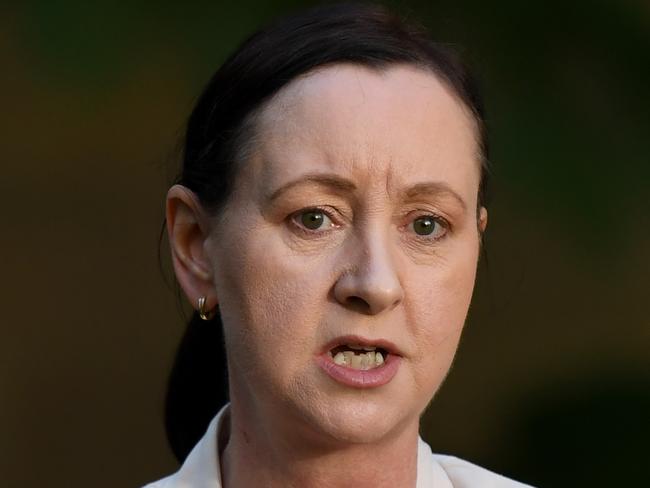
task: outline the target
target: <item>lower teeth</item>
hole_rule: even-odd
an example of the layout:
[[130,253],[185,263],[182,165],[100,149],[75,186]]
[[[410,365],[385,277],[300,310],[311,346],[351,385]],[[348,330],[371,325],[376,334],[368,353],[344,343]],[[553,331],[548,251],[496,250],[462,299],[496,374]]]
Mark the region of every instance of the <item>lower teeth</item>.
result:
[[334,355],[333,360],[335,364],[348,366],[354,369],[367,370],[381,366],[384,362],[384,357],[382,353],[378,351],[370,351],[360,354],[356,354],[351,351],[340,351]]

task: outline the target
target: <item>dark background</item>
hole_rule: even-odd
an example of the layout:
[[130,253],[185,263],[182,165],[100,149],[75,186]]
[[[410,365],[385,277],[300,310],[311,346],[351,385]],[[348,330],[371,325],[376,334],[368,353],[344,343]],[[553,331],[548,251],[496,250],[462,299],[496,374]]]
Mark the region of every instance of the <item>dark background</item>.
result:
[[[156,260],[165,189],[175,172],[182,126],[205,81],[241,39],[263,22],[304,2],[232,2],[74,2],[43,0],[0,5],[0,162],[2,308],[0,316],[0,486],[7,487],[137,486],[177,469],[163,434],[162,410],[165,381],[184,323],[173,289],[166,285]],[[481,74],[487,101],[495,171],[486,260],[482,261],[474,303],[455,365],[424,418],[422,432],[435,451],[454,454],[510,476],[545,487],[642,486],[650,453],[650,318],[650,218],[650,4],[643,0],[503,1],[399,2],[400,9],[428,25],[438,39],[464,46],[465,55]]]

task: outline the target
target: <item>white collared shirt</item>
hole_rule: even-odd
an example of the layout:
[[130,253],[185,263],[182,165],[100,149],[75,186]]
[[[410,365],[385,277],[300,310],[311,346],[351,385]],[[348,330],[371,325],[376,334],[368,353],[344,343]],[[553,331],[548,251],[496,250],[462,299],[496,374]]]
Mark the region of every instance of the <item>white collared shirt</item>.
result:
[[[447,455],[433,454],[428,444],[420,437],[418,441],[417,466],[417,488],[531,488],[530,486],[509,479],[461,459]],[[218,444],[218,437],[228,406],[227,404],[211,421],[205,434],[190,453],[178,471],[172,475],[153,483],[147,485],[143,488],[222,488]]]

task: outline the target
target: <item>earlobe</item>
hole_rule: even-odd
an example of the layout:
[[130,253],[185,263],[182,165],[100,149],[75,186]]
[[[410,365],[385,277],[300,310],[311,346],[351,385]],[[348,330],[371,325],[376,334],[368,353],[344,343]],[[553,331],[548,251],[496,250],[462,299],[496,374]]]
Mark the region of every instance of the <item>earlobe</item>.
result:
[[479,212],[478,225],[479,230],[481,234],[485,232],[487,226],[488,220],[488,212],[486,208],[485,207],[481,207]]
[[187,188],[181,185],[175,185],[168,191],[166,205],[166,214],[167,228],[174,270],[179,283],[191,304],[196,305],[198,297],[205,296],[209,306],[213,306],[216,299],[214,288],[211,263],[204,246],[209,233],[208,220],[202,207],[195,194]]

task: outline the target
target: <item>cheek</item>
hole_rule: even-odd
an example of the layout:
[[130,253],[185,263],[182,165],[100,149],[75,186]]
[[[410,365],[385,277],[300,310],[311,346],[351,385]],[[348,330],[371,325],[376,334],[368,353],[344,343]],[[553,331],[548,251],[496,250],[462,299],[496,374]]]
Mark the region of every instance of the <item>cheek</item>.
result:
[[307,356],[313,354],[318,327],[322,320],[330,278],[324,274],[328,268],[312,257],[308,258],[292,253],[278,235],[258,230],[255,235],[241,231],[226,241],[221,242],[215,269],[215,277],[224,327],[232,360],[248,369],[262,366],[277,372],[279,377]]
[[421,267],[408,270],[415,276],[410,281],[411,285],[406,294],[407,302],[408,323],[412,324],[414,336],[418,337],[417,359],[415,363],[417,382],[424,389],[429,390],[437,388],[446,374],[454,357],[469,307],[475,281],[477,252],[468,247],[441,260],[426,270]]

